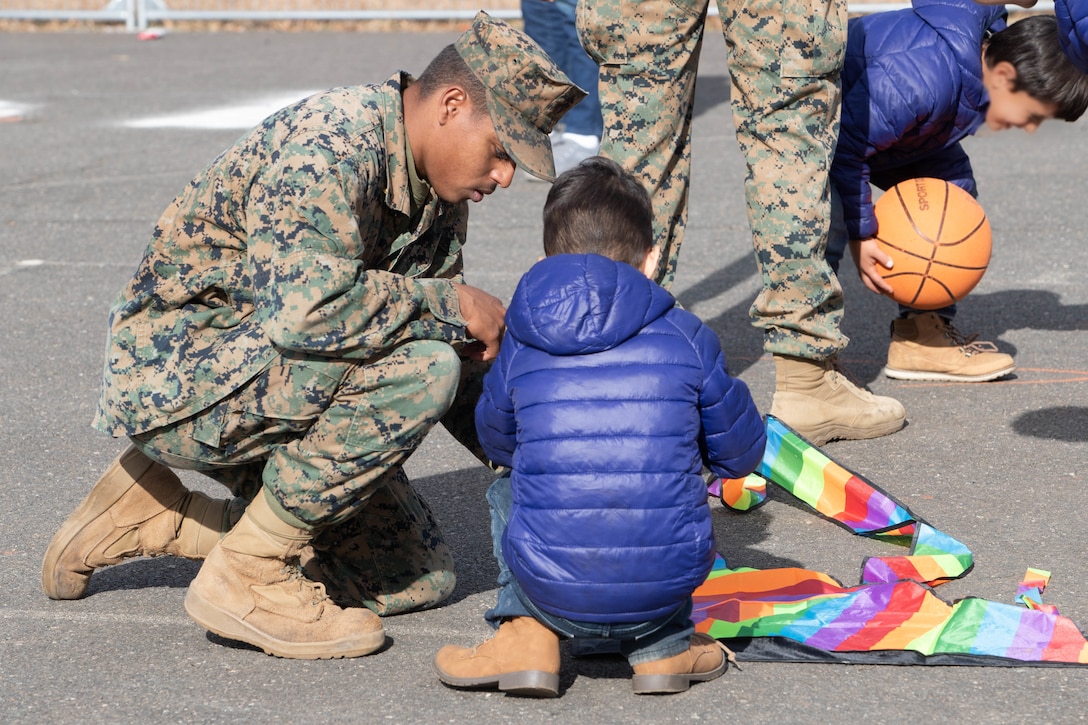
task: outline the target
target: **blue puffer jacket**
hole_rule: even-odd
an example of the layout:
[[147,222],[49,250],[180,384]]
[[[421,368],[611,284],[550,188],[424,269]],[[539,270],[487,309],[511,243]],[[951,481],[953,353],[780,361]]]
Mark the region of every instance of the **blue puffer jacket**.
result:
[[842,200],[845,222],[851,239],[871,238],[877,232],[870,182],[883,190],[905,179],[928,176],[952,182],[975,195],[976,189],[970,162],[959,141],[975,132],[984,121],[990,98],[982,83],[981,45],[987,32],[1006,28],[1004,6],[983,6],[970,0],[914,0],[912,9],[874,14],[849,20],[847,49],[842,75],[842,126],[830,176]]
[[1084,73],[1088,73],[1088,0],[1054,0],[1054,11],[1058,24],[1060,44],[1063,50],[1077,68]]
[[578,621],[605,623],[645,621],[675,611],[709,573],[715,552],[707,489],[701,473],[704,462],[718,477],[743,477],[758,467],[765,445],[764,424],[743,381],[729,377],[717,336],[695,316],[676,306],[671,295],[629,265],[595,255],[559,255],[540,261],[522,278],[507,313],[507,333],[476,410],[476,426],[485,451],[496,462],[510,467],[513,505],[502,545],[505,560],[525,593],[541,610]]

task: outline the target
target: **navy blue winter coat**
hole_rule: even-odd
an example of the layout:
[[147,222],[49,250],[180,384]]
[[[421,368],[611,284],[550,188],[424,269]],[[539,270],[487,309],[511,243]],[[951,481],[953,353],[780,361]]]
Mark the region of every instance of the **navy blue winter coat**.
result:
[[1084,73],[1088,73],[1088,0],[1054,0],[1054,10],[1058,25],[1060,43],[1063,50],[1078,69]]
[[969,158],[958,142],[975,132],[984,121],[990,98],[982,83],[982,43],[987,31],[996,32],[1006,27],[1004,6],[983,6],[970,0],[914,0],[913,8],[858,17],[849,21],[846,55],[842,72],[842,123],[830,177],[842,199],[845,223],[851,240],[874,237],[877,229],[870,183],[884,190],[905,179],[927,176],[947,180],[976,195],[975,183]]
[[702,469],[704,462],[716,476],[741,478],[758,467],[765,445],[764,424],[743,381],[729,377],[717,336],[694,315],[676,306],[670,294],[629,265],[595,255],[558,255],[538,262],[521,280],[506,315],[507,331],[498,357],[485,379],[485,389],[476,409],[476,425],[483,448],[495,462],[511,467],[512,510],[502,543],[503,556],[524,592],[542,610],[576,621],[605,623],[645,621],[675,611],[705,579],[714,558],[714,538]]

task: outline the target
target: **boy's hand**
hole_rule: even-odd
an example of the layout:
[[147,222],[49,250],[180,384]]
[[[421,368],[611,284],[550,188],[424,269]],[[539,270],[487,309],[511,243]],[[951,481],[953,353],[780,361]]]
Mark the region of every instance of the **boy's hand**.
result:
[[484,362],[494,360],[497,356],[505,329],[505,308],[499,299],[480,289],[466,285],[454,283],[453,288],[457,292],[462,317],[465,319],[467,334],[477,342],[470,343],[463,348],[463,352],[471,359]]
[[892,259],[884,252],[880,248],[875,238],[850,241],[851,253],[861,279],[868,289],[878,294],[890,295],[894,289],[881,276],[880,269],[891,269],[893,265]]

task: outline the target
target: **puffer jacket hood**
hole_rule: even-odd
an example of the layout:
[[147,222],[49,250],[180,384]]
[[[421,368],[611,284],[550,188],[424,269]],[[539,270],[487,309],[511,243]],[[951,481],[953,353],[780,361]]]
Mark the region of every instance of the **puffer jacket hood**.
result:
[[506,320],[509,333],[523,344],[557,355],[579,355],[610,349],[630,338],[676,304],[669,293],[629,265],[615,262],[602,256],[591,255],[557,255],[540,261],[524,275],[508,310]]

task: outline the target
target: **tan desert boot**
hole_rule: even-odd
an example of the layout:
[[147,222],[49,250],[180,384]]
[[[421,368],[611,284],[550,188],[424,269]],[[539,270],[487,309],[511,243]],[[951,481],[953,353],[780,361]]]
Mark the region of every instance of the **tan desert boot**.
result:
[[268,503],[266,491],[257,496],[231,531],[212,549],[187,591],[185,607],[191,618],[206,629],[222,637],[251,644],[274,656],[302,659],[326,659],[363,656],[377,650],[386,642],[383,627],[377,615],[365,608],[340,608],[329,599],[323,586],[305,578],[298,565],[300,549],[313,537],[308,530],[295,527],[279,518]]
[[633,665],[632,689],[635,694],[671,694],[688,690],[692,682],[701,682],[715,679],[724,673],[729,662],[736,662],[733,653],[715,639],[703,633],[694,633],[688,650],[677,655],[659,660]]
[[170,555],[194,559],[203,559],[230,525],[231,500],[213,500],[202,493],[188,490],[170,469],[150,459],[131,445],[111,465],[54,536],[44,555],[41,581],[44,592],[52,599],[78,599],[86,593],[90,577],[95,569],[115,564],[132,557]]
[[448,644],[438,652],[433,662],[433,669],[441,682],[454,687],[497,687],[500,691],[515,695],[534,697],[554,697],[558,695],[560,660],[558,635],[531,617],[516,617],[504,621],[491,639],[471,649]]
[[901,403],[891,397],[877,396],[857,386],[836,369],[834,360],[818,361],[783,355],[774,355],[776,371],[776,390],[773,397],[770,413],[816,446],[820,446],[832,440],[850,440],[874,438],[890,434],[902,428],[905,423],[906,413]]
[[964,382],[985,382],[1010,374],[1016,369],[1012,356],[1000,352],[991,341],[977,341],[977,335],[966,336],[934,311],[894,320],[888,354],[888,365],[883,369],[886,376],[892,379]]

